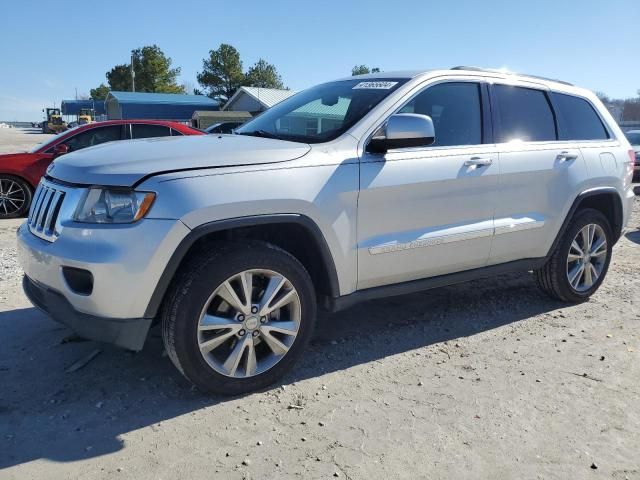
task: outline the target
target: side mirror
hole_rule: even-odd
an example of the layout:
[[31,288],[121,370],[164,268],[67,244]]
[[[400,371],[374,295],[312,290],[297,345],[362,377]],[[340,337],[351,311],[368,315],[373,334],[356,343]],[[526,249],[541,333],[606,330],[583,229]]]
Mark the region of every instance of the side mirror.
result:
[[68,153],[69,151],[69,147],[65,144],[57,144],[54,148],[53,153],[54,157],[57,157]]
[[384,153],[390,149],[426,146],[432,144],[435,140],[435,132],[432,118],[426,115],[418,114],[405,113],[391,115],[386,124],[371,139],[367,147],[367,151],[374,153]]

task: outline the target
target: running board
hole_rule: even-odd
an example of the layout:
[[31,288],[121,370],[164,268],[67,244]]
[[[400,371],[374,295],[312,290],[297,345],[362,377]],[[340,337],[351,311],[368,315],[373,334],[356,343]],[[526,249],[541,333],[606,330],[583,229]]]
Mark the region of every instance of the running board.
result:
[[459,272],[394,284],[369,288],[336,298],[324,297],[322,307],[331,312],[341,311],[361,302],[375,299],[409,294],[427,290],[461,283],[508,273],[528,271],[541,268],[546,263],[547,257],[525,259]]

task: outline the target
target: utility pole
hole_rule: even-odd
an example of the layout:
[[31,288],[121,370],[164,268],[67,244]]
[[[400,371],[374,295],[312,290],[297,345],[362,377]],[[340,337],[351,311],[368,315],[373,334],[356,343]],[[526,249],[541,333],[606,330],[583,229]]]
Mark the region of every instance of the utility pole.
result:
[[135,80],[134,61],[134,57],[132,54],[131,59],[131,69],[132,87],[132,92],[135,92]]

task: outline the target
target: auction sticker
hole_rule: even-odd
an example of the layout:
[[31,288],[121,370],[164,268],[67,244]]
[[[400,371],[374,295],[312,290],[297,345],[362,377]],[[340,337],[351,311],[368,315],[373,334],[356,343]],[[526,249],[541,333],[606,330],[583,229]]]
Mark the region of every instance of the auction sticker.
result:
[[361,82],[355,85],[352,89],[389,89],[396,85],[399,82],[389,81],[373,81],[369,82]]

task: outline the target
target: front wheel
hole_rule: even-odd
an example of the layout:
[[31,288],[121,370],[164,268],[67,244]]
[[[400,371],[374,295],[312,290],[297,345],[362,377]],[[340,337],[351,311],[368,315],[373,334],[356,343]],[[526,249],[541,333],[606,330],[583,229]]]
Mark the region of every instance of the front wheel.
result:
[[239,394],[264,387],[274,382],[287,372],[298,358],[312,335],[315,323],[316,301],[312,282],[306,270],[294,256],[272,245],[260,242],[249,242],[236,246],[229,243],[211,244],[192,257],[176,279],[163,312],[163,337],[168,356],[185,377],[206,393]]
[[613,238],[610,225],[606,217],[599,211],[592,209],[585,209],[577,213],[561,239],[552,255],[544,266],[535,272],[537,281],[542,290],[554,298],[569,302],[578,302],[586,300],[597,290],[605,278],[610,262],[613,243]]
[[32,195],[31,187],[25,181],[20,178],[8,175],[0,175],[0,219],[14,218],[24,216],[27,212],[30,206]]

